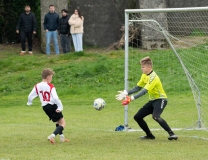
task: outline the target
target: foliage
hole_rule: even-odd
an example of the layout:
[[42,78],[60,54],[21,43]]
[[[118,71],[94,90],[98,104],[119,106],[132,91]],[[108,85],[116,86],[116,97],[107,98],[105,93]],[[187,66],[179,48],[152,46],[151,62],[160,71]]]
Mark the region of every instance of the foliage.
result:
[[41,9],[40,0],[36,0],[38,1],[35,1],[35,6],[33,11],[36,17],[37,21],[37,35],[39,39],[41,36]]

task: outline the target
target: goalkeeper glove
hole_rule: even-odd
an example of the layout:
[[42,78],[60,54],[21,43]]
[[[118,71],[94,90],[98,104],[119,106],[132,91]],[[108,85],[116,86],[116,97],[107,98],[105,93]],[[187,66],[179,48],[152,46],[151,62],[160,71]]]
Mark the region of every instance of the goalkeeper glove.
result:
[[123,100],[128,94],[126,90],[122,91],[118,91],[119,94],[116,95],[116,99],[119,100]]
[[127,105],[131,102],[131,98],[128,96],[126,96],[126,99],[122,101],[122,105]]
[[134,101],[134,96],[128,97],[130,96],[126,96],[126,99],[122,101],[122,105],[128,105],[133,99]]

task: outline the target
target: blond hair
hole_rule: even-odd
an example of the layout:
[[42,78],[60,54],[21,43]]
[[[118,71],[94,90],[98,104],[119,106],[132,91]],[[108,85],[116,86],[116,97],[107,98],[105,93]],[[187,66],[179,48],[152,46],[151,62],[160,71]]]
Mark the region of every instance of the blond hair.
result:
[[140,65],[148,65],[153,66],[153,63],[149,56],[145,57],[140,60]]
[[41,74],[43,79],[46,79],[48,76],[56,74],[55,73],[52,69],[48,68],[45,68],[42,72]]

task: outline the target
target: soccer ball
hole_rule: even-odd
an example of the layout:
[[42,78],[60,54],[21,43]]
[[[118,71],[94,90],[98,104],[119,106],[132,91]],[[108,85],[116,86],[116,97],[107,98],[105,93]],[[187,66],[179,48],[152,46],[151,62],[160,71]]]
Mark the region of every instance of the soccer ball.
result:
[[99,111],[103,109],[104,108],[106,103],[105,102],[102,98],[97,98],[96,100],[95,98],[93,105],[95,109]]

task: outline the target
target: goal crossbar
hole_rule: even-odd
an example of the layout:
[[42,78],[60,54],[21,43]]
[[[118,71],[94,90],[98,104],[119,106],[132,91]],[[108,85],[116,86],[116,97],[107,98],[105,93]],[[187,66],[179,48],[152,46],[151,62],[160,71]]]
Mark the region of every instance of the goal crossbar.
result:
[[191,7],[187,8],[163,8],[147,9],[125,9],[125,14],[132,13],[159,13],[164,12],[162,13],[167,12],[188,12],[193,11],[191,12],[198,11],[208,11],[208,7]]

